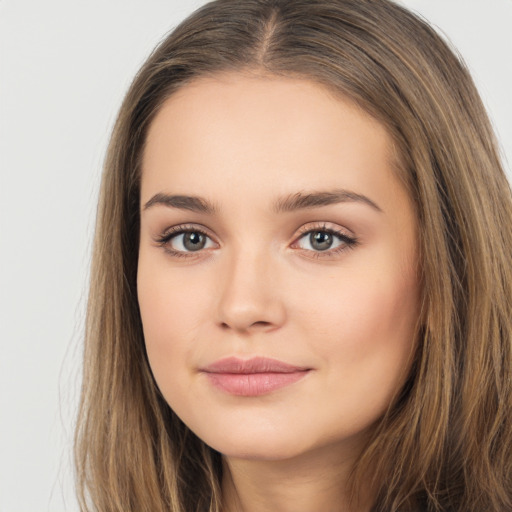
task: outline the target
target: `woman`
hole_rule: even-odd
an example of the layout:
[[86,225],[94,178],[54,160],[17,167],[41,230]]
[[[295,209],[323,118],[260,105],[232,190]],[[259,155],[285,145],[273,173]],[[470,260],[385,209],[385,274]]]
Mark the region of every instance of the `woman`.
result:
[[98,214],[86,337],[84,382],[76,445],[80,497],[83,510],[211,511],[310,510],[391,511],[503,511],[512,509],[511,458],[512,198],[486,114],[467,70],[429,26],[396,4],[381,0],[216,0],[198,10],[163,41],[140,70],[121,108],[107,157]]

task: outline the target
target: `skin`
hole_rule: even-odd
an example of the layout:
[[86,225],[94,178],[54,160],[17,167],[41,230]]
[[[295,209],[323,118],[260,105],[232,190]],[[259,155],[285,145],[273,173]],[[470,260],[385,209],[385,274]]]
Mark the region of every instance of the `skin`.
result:
[[[348,101],[332,95],[324,87],[308,80],[228,73],[191,82],[167,100],[150,126],[142,164],[141,199],[141,231],[138,276],[138,295],[148,356],[156,380],[168,404],[201,439],[222,453],[226,471],[223,488],[226,511],[349,511],[345,486],[349,470],[363,447],[369,428],[382,416],[409,371],[419,307],[417,221],[410,198],[397,178],[391,139],[383,126]],[[254,397],[234,396],[215,387],[200,369],[228,355],[246,359],[258,355],[311,369],[303,379],[273,392]],[[361,200],[348,200],[320,206],[276,212],[276,203],[300,195],[341,189],[367,197],[375,206]],[[195,211],[152,201],[156,194],[198,196],[216,208],[214,212]],[[159,242],[173,227],[185,225],[188,230],[200,229],[208,235],[204,249],[187,252],[182,233]],[[321,251],[312,244],[308,231],[317,230],[324,236],[327,229],[358,240],[351,246],[334,234],[332,248]],[[363,497],[358,511],[369,510],[369,496]]]

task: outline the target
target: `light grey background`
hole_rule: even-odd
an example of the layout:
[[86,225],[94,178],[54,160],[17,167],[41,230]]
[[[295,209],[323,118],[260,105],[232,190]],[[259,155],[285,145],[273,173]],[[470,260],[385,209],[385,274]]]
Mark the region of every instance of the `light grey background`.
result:
[[[0,0],[0,311],[1,333],[0,372],[0,512],[78,511],[73,495],[73,472],[71,462],[72,432],[80,381],[81,344],[90,249],[98,184],[107,140],[121,99],[139,65],[165,33],[205,1],[169,0]],[[406,0],[402,2],[426,16],[459,48],[472,71],[497,130],[505,154],[512,162],[512,57],[512,0]]]

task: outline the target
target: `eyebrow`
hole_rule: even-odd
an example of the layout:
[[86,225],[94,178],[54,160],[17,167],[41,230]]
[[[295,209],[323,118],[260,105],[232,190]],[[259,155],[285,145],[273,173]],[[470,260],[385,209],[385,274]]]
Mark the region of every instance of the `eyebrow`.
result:
[[373,201],[364,195],[343,189],[338,189],[330,191],[310,192],[299,192],[280,199],[275,203],[274,208],[275,212],[289,212],[302,209],[308,209],[342,203],[354,202],[364,204],[381,213],[384,211]]
[[[382,213],[382,209],[373,201],[364,195],[343,189],[337,189],[330,191],[308,192],[298,192],[278,199],[273,205],[273,209],[276,213],[289,212],[305,209],[309,209],[343,203],[361,203],[366,205],[377,211]],[[184,195],[173,195],[161,193],[157,193],[144,205],[143,210],[146,210],[156,205],[162,205],[168,207],[187,210],[205,214],[213,214],[217,212],[217,208],[207,200],[201,197]]]
[[188,210],[200,213],[208,214],[212,214],[216,212],[216,208],[211,203],[204,199],[196,196],[180,195],[173,195],[161,193],[157,193],[144,205],[143,210],[146,210],[156,205],[161,205],[173,208]]

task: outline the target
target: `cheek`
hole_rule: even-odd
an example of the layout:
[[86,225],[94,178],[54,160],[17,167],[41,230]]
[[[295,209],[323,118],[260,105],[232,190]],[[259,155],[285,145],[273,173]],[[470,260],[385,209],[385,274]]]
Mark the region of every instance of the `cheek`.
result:
[[[418,288],[412,272],[404,272],[392,265],[383,265],[383,269],[362,265],[362,271],[355,270],[338,275],[333,275],[321,281],[307,283],[307,293],[294,293],[290,296],[296,303],[297,318],[302,318],[306,324],[310,319],[319,335],[338,330],[338,338],[351,340],[356,346],[370,344],[373,340],[366,335],[367,331],[378,331],[383,334],[377,338],[386,338],[385,333],[397,335],[414,323],[418,315]],[[323,336],[326,340],[329,336]]]
[[352,273],[332,284],[324,293],[317,292],[309,295],[300,309],[301,329],[307,333],[307,337],[315,341],[315,346],[326,367],[333,386],[343,387],[341,392],[350,391],[353,396],[360,400],[367,391],[384,405],[407,375],[414,346],[415,329],[419,311],[418,287],[414,277],[388,265],[385,273],[378,270]]
[[161,268],[153,262],[149,265],[142,256],[139,261],[138,280],[138,297],[146,348],[151,368],[157,382],[161,389],[173,389],[179,376],[183,377],[188,370],[184,363],[191,359],[190,353],[201,348],[194,341],[197,337],[197,333],[204,321],[205,311],[208,307],[207,300],[208,295],[203,288],[194,287],[191,282],[186,276],[186,272],[172,272],[164,263]]

